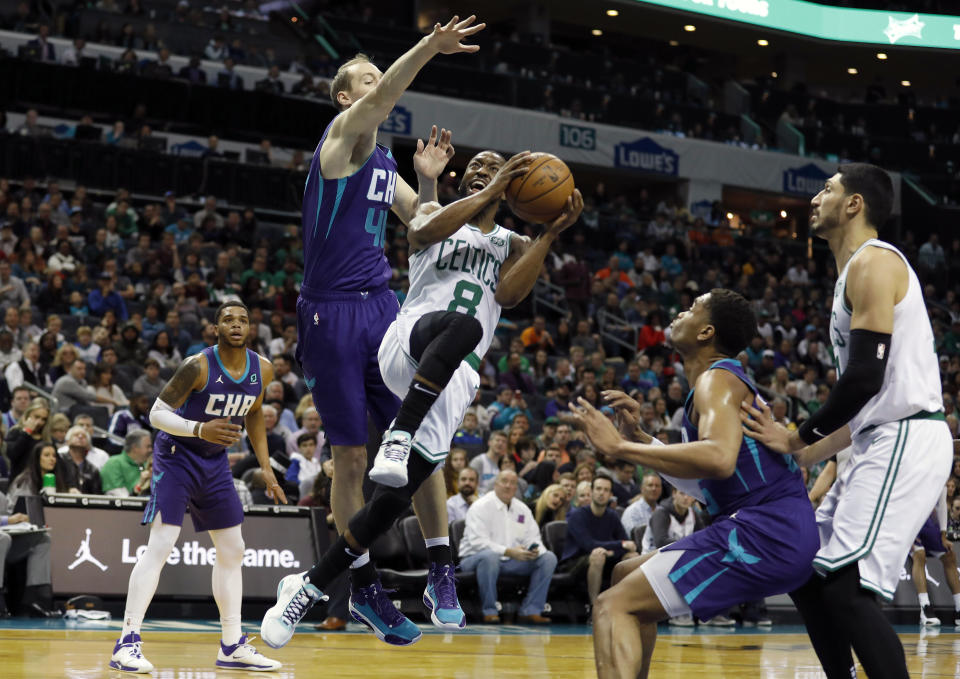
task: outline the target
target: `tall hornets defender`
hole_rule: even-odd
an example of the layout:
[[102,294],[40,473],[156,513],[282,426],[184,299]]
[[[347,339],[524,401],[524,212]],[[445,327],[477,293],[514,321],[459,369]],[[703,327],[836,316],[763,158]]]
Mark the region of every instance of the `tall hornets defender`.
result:
[[[503,193],[510,181],[528,171],[529,153],[519,153],[507,162],[497,152],[483,151],[470,160],[460,184],[460,199],[442,208],[436,202],[421,207],[407,234],[411,249],[409,294],[398,317],[389,327],[379,348],[379,366],[388,387],[404,400],[390,431],[386,433],[371,474],[378,484],[370,501],[350,520],[348,528],[315,566],[305,573],[288,576],[281,581],[277,604],[266,613],[260,632],[268,645],[279,648],[291,639],[297,623],[322,595],[322,590],[372,544],[410,504],[412,496],[428,478],[442,476],[434,473],[447,455],[454,434],[479,387],[478,360],[488,350],[503,306],[515,306],[531,292],[553,240],[578,219],[584,205],[579,191],[574,192],[560,217],[544,226],[543,234],[532,242],[494,223]],[[432,574],[431,581],[452,588],[452,564],[443,564],[441,577]],[[428,587],[423,600],[443,597]],[[432,612],[435,625],[441,612]]]
[[143,674],[155,668],[142,653],[140,630],[144,614],[156,590],[161,570],[179,535],[187,506],[196,531],[207,530],[217,551],[212,573],[212,589],[221,617],[222,637],[216,663],[217,668],[262,671],[279,669],[281,663],[263,656],[249,643],[241,628],[243,538],[240,530],[244,514],[227,460],[226,448],[241,439],[244,424],[271,495],[275,502],[287,500],[271,469],[262,412],[263,386],[273,381],[274,368],[267,359],[246,348],[249,325],[249,310],[239,300],[221,304],[216,313],[218,343],[187,359],[161,391],[150,413],[151,424],[159,431],[154,444],[152,489],[142,522],[151,526],[147,548],[131,572],[122,631],[108,666],[113,669]]
[[[363,505],[362,482],[367,466],[367,414],[382,432],[396,415],[400,401],[383,383],[376,357],[383,335],[398,311],[397,297],[387,286],[392,274],[384,253],[387,213],[393,211],[405,225],[413,219],[420,204],[436,200],[436,180],[453,154],[449,133],[434,127],[426,147],[420,142],[413,160],[420,188],[418,195],[399,175],[391,151],[377,142],[377,131],[421,68],[435,55],[477,51],[478,47],[460,42],[484,28],[472,16],[459,23],[456,17],[444,26],[439,25],[383,73],[362,54],[341,65],[330,86],[333,103],[341,111],[324,131],[311,162],[302,205],[304,277],[297,306],[298,341],[296,354],[315,405],[322,418],[336,465],[331,494],[332,511],[339,532]],[[402,615],[383,592],[376,572],[366,553],[351,566],[350,615],[369,626],[379,638],[398,645],[412,644],[420,638],[420,630]],[[451,564],[443,480],[438,477],[427,484],[414,501],[431,564]],[[447,595],[441,600],[430,600],[430,608],[446,610],[443,627],[458,629],[466,625],[451,578],[448,586],[427,588]]]
[[891,214],[893,186],[889,175],[877,166],[857,163],[841,166],[811,202],[810,226],[815,235],[828,241],[840,274],[835,287],[830,332],[840,376],[826,403],[793,434],[773,424],[766,413],[751,408],[745,425],[778,450],[791,451],[804,466],[815,463],[852,444],[849,463],[816,512],[822,545],[813,563],[818,575],[792,595],[806,623],[811,640],[828,677],[847,679],[855,673],[851,645],[870,679],[909,677],[902,645],[876,598],[892,599],[904,561],[920,529],[932,512],[950,471],[953,445],[944,414],[938,361],[920,282],[902,253],[876,236]]
[[570,407],[594,445],[605,454],[656,470],[677,487],[702,501],[712,517],[711,525],[648,555],[619,564],[614,573],[615,586],[600,595],[593,618],[595,660],[599,679],[647,678],[657,633],[657,621],[691,613],[704,620],[728,610],[732,605],[790,591],[804,583],[813,571],[810,564],[819,544],[813,513],[798,467],[790,457],[772,451],[741,432],[740,402],[757,399],[757,388],[735,358],[758,331],[751,303],[731,290],[715,289],[699,298],[672,322],[671,342],[683,360],[684,370],[692,386],[683,410],[683,444],[664,445],[637,430],[639,405],[633,402],[631,410],[618,404],[625,441],[608,418],[582,398]]

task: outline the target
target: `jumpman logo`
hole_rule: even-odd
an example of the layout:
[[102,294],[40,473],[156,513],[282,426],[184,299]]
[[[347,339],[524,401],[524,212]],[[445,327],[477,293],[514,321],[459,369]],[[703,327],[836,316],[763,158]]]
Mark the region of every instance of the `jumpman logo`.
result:
[[730,531],[728,538],[728,550],[726,554],[722,559],[722,562],[734,562],[739,561],[749,565],[759,562],[761,558],[750,554],[739,544],[736,532],[736,527]]
[[82,563],[89,562],[95,565],[102,571],[108,570],[108,567],[91,555],[90,546],[91,529],[86,528],[86,537],[81,542],[79,549],[75,555],[77,558],[72,564],[68,566],[68,570],[72,570]]
[[216,383],[223,384],[222,375],[221,375],[216,379]]

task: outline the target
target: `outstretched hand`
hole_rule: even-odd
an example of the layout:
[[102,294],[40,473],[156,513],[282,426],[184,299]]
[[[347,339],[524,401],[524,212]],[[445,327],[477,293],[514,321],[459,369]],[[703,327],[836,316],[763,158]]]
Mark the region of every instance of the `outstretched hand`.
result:
[[545,232],[557,235],[575,223],[579,218],[584,206],[582,194],[578,189],[575,189],[568,199],[561,214],[552,222],[545,224]]
[[569,405],[572,419],[579,425],[598,451],[607,455],[614,455],[622,439],[616,428],[609,418],[594,407],[586,399],[579,397],[577,404],[571,403]]
[[454,16],[446,25],[436,23],[432,32],[427,39],[429,44],[439,53],[443,54],[466,53],[476,53],[479,49],[478,45],[467,45],[460,43],[464,39],[477,33],[485,28],[485,23],[474,24],[476,16],[472,15],[460,22],[458,16]]
[[438,135],[438,127],[433,124],[429,138],[425,145],[423,139],[418,139],[413,161],[415,170],[418,175],[428,179],[437,179],[442,173],[447,163],[454,155],[455,151],[451,143],[452,131],[441,128]]
[[[621,390],[605,390],[600,393],[603,401],[615,410],[619,431],[624,438],[635,440],[636,433],[640,424],[640,404],[634,399]],[[640,443],[649,443],[651,437],[643,432],[647,438]]]

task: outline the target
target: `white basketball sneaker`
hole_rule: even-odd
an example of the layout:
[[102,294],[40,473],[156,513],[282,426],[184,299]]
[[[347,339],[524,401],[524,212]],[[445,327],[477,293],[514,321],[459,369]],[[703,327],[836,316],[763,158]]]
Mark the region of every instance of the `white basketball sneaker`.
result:
[[148,673],[154,670],[154,666],[143,656],[141,648],[142,642],[140,635],[135,632],[131,632],[121,639],[118,639],[108,666],[115,670],[134,673]]
[[266,612],[261,625],[261,637],[266,644],[273,648],[281,648],[289,642],[293,635],[297,624],[315,604],[329,599],[317,587],[305,580],[305,572],[288,575],[281,580],[278,586],[278,599],[276,604]]
[[218,668],[251,671],[270,671],[278,669],[283,666],[280,662],[266,657],[260,653],[249,643],[254,637],[249,638],[243,634],[237,644],[226,646],[221,639],[216,665]]
[[412,444],[412,437],[409,433],[398,430],[390,430],[385,433],[373,465],[369,473],[370,480],[386,486],[399,488],[406,486],[408,481],[407,464]]
[[923,626],[941,626],[941,621],[935,615],[932,605],[929,604],[921,606],[920,625]]

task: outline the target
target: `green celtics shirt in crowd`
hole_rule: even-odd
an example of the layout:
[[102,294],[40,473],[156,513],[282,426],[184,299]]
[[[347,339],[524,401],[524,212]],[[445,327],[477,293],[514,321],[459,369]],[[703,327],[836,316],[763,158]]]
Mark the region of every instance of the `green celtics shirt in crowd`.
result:
[[139,482],[142,466],[132,460],[126,451],[111,457],[100,470],[102,489],[104,493],[117,488],[125,488],[134,495],[134,486]]

